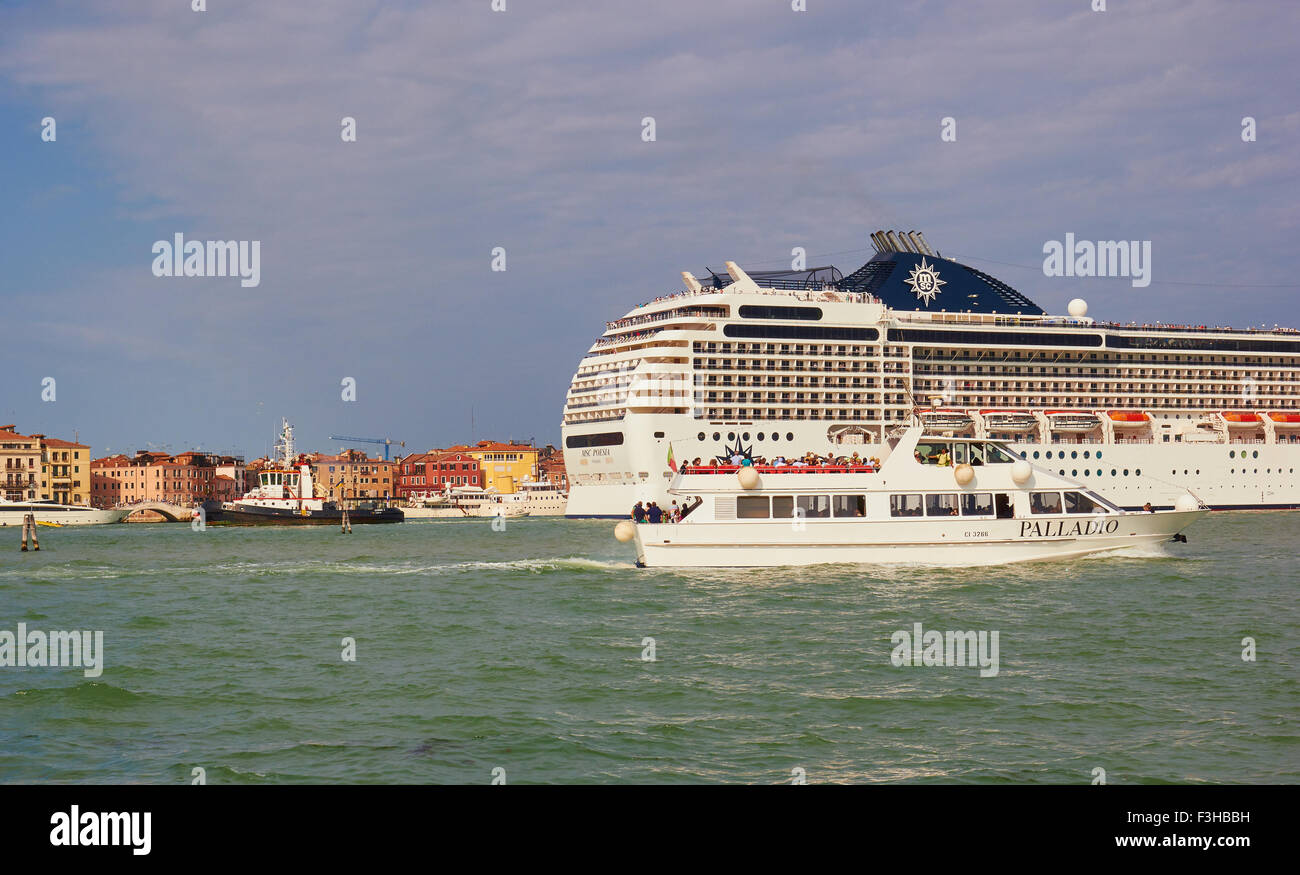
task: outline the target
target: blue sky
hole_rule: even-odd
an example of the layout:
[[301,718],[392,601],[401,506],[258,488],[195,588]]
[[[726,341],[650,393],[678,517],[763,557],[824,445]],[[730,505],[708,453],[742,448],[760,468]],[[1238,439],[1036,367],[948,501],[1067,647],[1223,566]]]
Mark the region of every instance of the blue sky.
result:
[[[327,435],[391,436],[418,450],[483,436],[557,442],[565,389],[581,356],[607,320],[680,285],[678,273],[733,259],[756,269],[786,266],[793,246],[849,272],[870,256],[867,234],[879,228],[920,228],[937,249],[1005,280],[1053,313],[1081,295],[1101,320],[1300,326],[1298,254],[1300,3],[1112,2],[1099,14],[1088,0],[808,1],[808,12],[792,12],[789,0],[546,2],[406,2],[209,0],[204,14],[177,0],[111,3],[0,0],[0,307],[4,336],[0,423],[83,440],[99,455],[157,444],[262,454],[283,414],[291,419],[305,448],[335,449]],[[1124,280],[1044,277],[1042,245],[1069,232],[1081,239],[1151,240],[1153,283],[1141,290]],[[261,285],[242,289],[237,278],[154,278],[151,245],[180,232],[188,239],[261,240]],[[342,117],[357,119],[357,143],[341,142]],[[41,118],[57,119],[57,142],[41,142]],[[1258,141],[1241,141],[1242,117],[1257,119]],[[944,116],[957,119],[957,142],[940,141]],[[494,246],[506,248],[508,271],[490,271]],[[57,401],[40,400],[44,376],[57,379]],[[342,378],[357,379],[357,401],[340,399]],[[641,141],[644,116],[655,118],[657,140]]]

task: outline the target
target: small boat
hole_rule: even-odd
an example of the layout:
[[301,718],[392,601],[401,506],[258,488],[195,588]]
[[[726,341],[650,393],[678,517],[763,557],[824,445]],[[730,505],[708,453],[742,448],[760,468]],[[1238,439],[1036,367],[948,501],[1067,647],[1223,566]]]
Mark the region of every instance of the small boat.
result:
[[1050,410],[1045,412],[1049,422],[1050,429],[1055,432],[1074,433],[1084,433],[1092,431],[1101,425],[1098,415],[1088,411],[1068,410]]
[[1004,443],[973,438],[924,436],[923,427],[914,425],[892,441],[878,470],[793,469],[759,470],[749,466],[730,472],[699,468],[678,471],[668,490],[686,508],[681,522],[652,524],[621,521],[614,530],[619,541],[635,541],[638,565],[656,567],[760,567],[844,563],[908,563],[943,566],[969,566],[1059,560],[1173,540],[1185,541],[1181,531],[1210,512],[1190,493],[1181,494],[1170,511],[1125,511],[1083,484],[1017,457]]
[[995,410],[991,409],[979,411],[989,431],[1001,433],[1024,433],[1031,432],[1037,428],[1038,424],[1036,419],[1031,412],[1022,410]]
[[1125,410],[1114,410],[1106,412],[1107,417],[1115,427],[1142,427],[1150,424],[1150,416],[1143,411]]
[[964,411],[956,409],[930,409],[919,411],[918,415],[926,429],[934,433],[938,433],[946,431],[964,431],[973,427],[973,418]]
[[1224,411],[1219,414],[1229,428],[1254,427],[1260,425],[1260,417],[1258,413],[1251,411]]
[[22,526],[25,515],[33,514],[38,525],[57,527],[76,525],[100,525],[120,522],[130,514],[131,508],[102,509],[78,505],[60,504],[48,500],[6,501],[0,500],[0,526]]

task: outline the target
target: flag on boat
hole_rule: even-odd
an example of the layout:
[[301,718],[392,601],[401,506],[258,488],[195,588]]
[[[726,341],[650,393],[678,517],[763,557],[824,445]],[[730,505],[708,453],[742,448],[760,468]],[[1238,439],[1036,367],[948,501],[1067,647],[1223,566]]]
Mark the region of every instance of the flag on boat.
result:
[[668,468],[675,473],[677,472],[677,468],[671,444],[671,442],[668,451],[667,460]]

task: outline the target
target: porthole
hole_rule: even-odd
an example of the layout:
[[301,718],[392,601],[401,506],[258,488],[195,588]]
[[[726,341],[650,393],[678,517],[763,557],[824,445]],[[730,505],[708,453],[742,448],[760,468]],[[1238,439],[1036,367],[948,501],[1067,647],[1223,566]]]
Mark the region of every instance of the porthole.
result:
[[1252,458],[1258,458],[1259,453],[1257,452],[1259,451],[1253,451],[1252,456]]
[[787,441],[792,441],[794,440],[794,436],[792,432],[791,433],[787,433],[786,438]]
[[706,438],[706,434],[702,432],[697,435],[697,440],[701,441],[702,443]]
[[1096,457],[1099,461],[1102,457],[1102,451],[1097,451],[1096,453]]
[[721,438],[720,433],[714,431],[713,436],[713,440],[718,442]]
[[1045,458],[1049,460],[1052,458],[1052,451],[1048,450],[1045,454]]
[[1112,477],[1117,476],[1117,472],[1116,469],[1112,469],[1111,474]]
[[1135,469],[1135,476],[1141,476],[1141,470],[1139,469]]
[[1071,476],[1073,477],[1077,477],[1078,473],[1077,469],[1072,469],[1071,472]]
[[1236,454],[1236,451],[1230,451],[1230,458],[1235,458]]
[[1129,469],[1124,469],[1123,472],[1123,476],[1128,477],[1129,475]]
[[744,441],[749,441],[750,439],[750,434],[746,432],[747,433],[743,433],[743,437],[742,435]]
[[735,440],[736,436],[734,432],[729,432],[727,436],[727,440],[730,442]]
[[1084,472],[1084,476],[1086,477],[1090,476],[1090,469],[1085,469]]
[[1078,451],[1071,451],[1071,458],[1073,459],[1077,459],[1078,455]]
[[1060,469],[1058,473],[1060,474],[1058,475],[1064,476],[1065,472],[1064,469]]
[[757,438],[760,442],[764,440],[765,438],[765,434],[761,432],[757,433]]
[[1033,452],[1033,457],[1035,460],[1039,459],[1040,454],[1038,450]]
[[1198,469],[1195,470],[1196,475],[1200,476],[1200,470]]
[[1090,458],[1090,451],[1084,451],[1084,458],[1086,459]]

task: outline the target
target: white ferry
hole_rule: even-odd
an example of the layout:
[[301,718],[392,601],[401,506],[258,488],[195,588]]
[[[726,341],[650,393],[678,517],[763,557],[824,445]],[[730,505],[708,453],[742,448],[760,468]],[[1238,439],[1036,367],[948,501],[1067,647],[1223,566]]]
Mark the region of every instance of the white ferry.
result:
[[810,565],[820,563],[913,563],[942,566],[972,566],[1061,559],[1182,540],[1181,531],[1208,512],[1189,492],[1176,499],[1174,511],[1125,511],[1084,484],[1019,459],[1005,444],[973,438],[923,437],[922,426],[914,426],[883,446],[880,464],[793,466],[684,466],[673,479],[668,493],[685,509],[680,522],[618,523],[616,537],[636,542],[638,565],[657,567]]
[[676,461],[761,455],[838,454],[853,447],[871,456],[891,428],[911,421],[919,399],[941,398],[925,412],[933,428],[960,436],[1008,442],[1015,454],[1062,477],[1077,479],[1122,508],[1169,507],[1187,489],[1216,509],[1299,508],[1300,493],[1300,332],[1165,325],[1122,325],[1094,321],[1082,300],[1071,301],[1067,316],[1051,316],[1019,292],[988,274],[938,255],[918,232],[872,234],[876,254],[847,277],[831,266],[796,272],[747,273],[732,261],[703,281],[684,271],[685,290],[638,306],[611,323],[581,361],[567,394],[562,430],[570,488],[567,516],[625,518],[636,501],[664,501]]
[[59,504],[46,500],[8,501],[0,500],[0,526],[22,526],[24,517],[28,514],[34,514],[37,523],[50,526],[110,524],[120,522],[132,512],[132,508],[99,509],[80,505]]
[[492,489],[470,486],[452,487],[445,492],[413,493],[403,511],[408,519],[485,517],[564,516],[567,503],[567,494],[558,485],[546,480],[534,481],[526,480],[521,482],[519,492],[504,494]]

